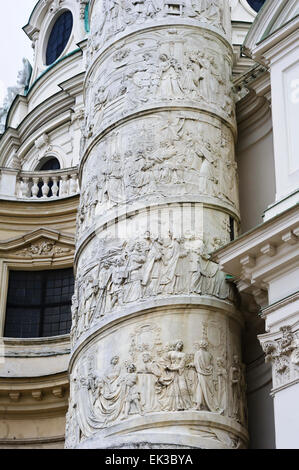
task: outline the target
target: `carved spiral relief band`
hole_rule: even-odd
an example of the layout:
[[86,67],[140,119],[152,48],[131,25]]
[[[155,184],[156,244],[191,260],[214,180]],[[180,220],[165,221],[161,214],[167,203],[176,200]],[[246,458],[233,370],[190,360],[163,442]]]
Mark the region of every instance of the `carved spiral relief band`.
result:
[[[91,346],[76,362],[73,371],[71,387],[78,392],[77,401],[73,402],[69,417],[69,427],[74,426],[73,439],[80,429],[82,442],[95,434],[102,433],[106,428],[119,425],[124,421],[154,413],[160,413],[163,421],[163,413],[184,412],[191,411],[209,413],[229,418],[246,427],[247,418],[244,367],[240,362],[239,354],[234,349],[229,322],[216,314],[212,321],[207,314],[198,312],[193,319],[196,330],[201,336],[192,343],[191,350],[186,350],[184,340],[162,341],[169,335],[154,323],[139,323],[128,336],[125,331],[120,338],[128,337],[123,347],[119,347],[113,352],[121,352],[110,357],[102,351],[107,350],[107,338],[98,346]],[[237,446],[236,439],[230,441],[230,447]],[[119,332],[111,332],[110,341]],[[168,316],[165,326],[173,320]],[[74,413],[77,419],[72,422]],[[188,342],[192,342],[193,333]],[[224,344],[229,344],[228,350]]]
[[241,317],[237,310],[234,286],[211,258],[211,253],[234,238],[238,232],[238,185],[234,146],[236,134],[235,105],[232,90],[232,49],[230,45],[230,14],[228,1],[200,0],[95,0],[90,3],[91,31],[86,54],[88,68],[84,87],[85,113],[82,128],[80,176],[81,198],[77,221],[76,282],[72,308],[71,396],[67,420],[67,447],[89,448],[158,447],[246,448],[248,442],[245,373],[241,358]]

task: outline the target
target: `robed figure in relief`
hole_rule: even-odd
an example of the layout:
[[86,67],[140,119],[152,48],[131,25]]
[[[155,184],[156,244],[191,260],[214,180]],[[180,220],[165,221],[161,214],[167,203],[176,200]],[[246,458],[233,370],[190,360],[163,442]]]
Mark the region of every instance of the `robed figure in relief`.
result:
[[98,420],[102,422],[103,426],[115,421],[119,418],[123,409],[125,394],[125,389],[123,385],[123,381],[121,375],[121,367],[119,364],[119,356],[114,356],[111,360],[110,366],[106,371],[103,376],[98,382],[98,395],[94,405],[94,410]]
[[174,349],[166,354],[164,367],[165,373],[158,379],[157,388],[160,403],[163,411],[177,411],[190,409],[192,406],[191,394],[189,389],[186,372],[186,355],[183,351],[184,343],[180,340],[175,343]]
[[216,401],[216,391],[214,386],[213,377],[213,359],[212,355],[208,350],[208,344],[204,341],[200,341],[200,343],[195,345],[196,351],[194,355],[194,366],[197,373],[198,383],[195,399],[196,403],[196,408],[199,410],[207,409],[208,411],[215,412],[219,412],[219,407]]

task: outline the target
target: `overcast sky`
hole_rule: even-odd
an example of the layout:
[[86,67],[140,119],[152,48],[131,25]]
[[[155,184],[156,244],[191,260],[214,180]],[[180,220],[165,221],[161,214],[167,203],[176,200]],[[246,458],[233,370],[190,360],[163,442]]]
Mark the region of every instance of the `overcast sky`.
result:
[[0,105],[2,103],[6,88],[15,85],[18,71],[22,68],[22,58],[26,56],[32,64],[33,51],[31,47],[31,42],[22,29],[23,26],[27,24],[31,13],[38,0],[0,0],[1,9],[0,22]]

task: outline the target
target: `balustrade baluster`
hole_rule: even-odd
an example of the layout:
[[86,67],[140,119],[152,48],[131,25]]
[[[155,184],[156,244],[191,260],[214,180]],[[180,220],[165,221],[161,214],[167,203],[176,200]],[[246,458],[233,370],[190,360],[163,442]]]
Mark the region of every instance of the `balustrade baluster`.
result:
[[29,178],[27,177],[23,177],[20,185],[21,195],[22,198],[30,198],[31,196],[29,192]]
[[43,183],[44,183],[41,189],[42,189],[42,192],[43,198],[47,198],[50,190],[48,183],[50,178],[44,176],[42,179]]
[[32,178],[33,182],[33,185],[31,189],[32,197],[32,198],[37,199],[39,190],[38,184],[39,182],[39,177],[34,177]]
[[59,186],[58,185],[58,176],[54,176],[52,177],[53,185],[51,189],[52,189],[52,197],[54,198],[58,197]]
[[70,195],[75,194],[78,192],[78,185],[77,178],[77,174],[72,174],[71,177],[69,187],[70,191]]
[[61,173],[59,172],[54,172],[54,175],[49,174],[49,177],[42,172],[39,177],[37,172],[35,172],[30,176],[29,172],[24,172],[25,176],[21,173],[17,180],[15,196],[18,198],[31,199],[62,198],[78,194],[79,188],[78,173],[74,172],[67,174],[63,169]]
[[61,178],[61,186],[60,197],[63,197],[68,196],[68,175],[63,175]]

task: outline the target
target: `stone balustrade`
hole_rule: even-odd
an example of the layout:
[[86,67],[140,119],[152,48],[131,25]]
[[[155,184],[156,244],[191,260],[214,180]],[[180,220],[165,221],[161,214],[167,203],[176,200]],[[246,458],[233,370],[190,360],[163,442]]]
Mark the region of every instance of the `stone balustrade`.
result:
[[[78,176],[78,167],[73,167],[63,170],[30,172],[20,171],[16,171],[10,170],[12,178],[10,187],[1,187],[1,181],[0,184],[0,197],[11,198],[37,200],[54,199],[68,197],[79,193]],[[6,171],[6,169],[1,169],[1,173]]]

